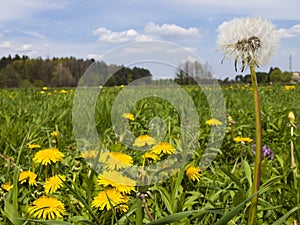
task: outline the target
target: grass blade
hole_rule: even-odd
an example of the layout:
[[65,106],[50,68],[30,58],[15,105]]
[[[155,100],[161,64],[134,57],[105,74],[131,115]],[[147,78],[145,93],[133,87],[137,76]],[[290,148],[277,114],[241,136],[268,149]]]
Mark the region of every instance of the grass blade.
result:
[[94,225],[94,223],[87,219],[81,216],[75,216],[71,218],[70,221],[73,222],[77,222],[84,223],[90,225]]
[[169,224],[171,223],[180,221],[180,220],[188,217],[195,214],[195,213],[206,212],[210,212],[219,214],[220,210],[219,208],[217,209],[203,209],[199,210],[187,211],[176,213],[165,217],[157,220],[153,222],[148,223],[147,225],[158,225]]
[[23,224],[22,221],[21,215],[19,213],[14,207],[12,204],[11,204],[6,200],[5,199],[4,208],[4,213],[7,218],[15,225],[21,225]]
[[73,223],[61,221],[55,220],[27,220],[27,221],[36,223],[40,224],[49,225],[74,225]]
[[287,212],[287,213],[274,223],[270,225],[282,225],[285,221],[286,223],[286,220],[290,215],[298,210],[300,210],[300,205],[295,207],[294,208]]

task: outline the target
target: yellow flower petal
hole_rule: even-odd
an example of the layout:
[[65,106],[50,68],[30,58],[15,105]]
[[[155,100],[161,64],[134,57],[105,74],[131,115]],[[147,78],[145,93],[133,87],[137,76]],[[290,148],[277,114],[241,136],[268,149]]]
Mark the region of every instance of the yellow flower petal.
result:
[[46,149],[38,151],[35,155],[33,159],[33,161],[40,163],[43,165],[46,165],[58,162],[58,161],[62,161],[65,155],[56,148],[48,148],[50,149]]
[[65,208],[63,203],[57,199],[53,197],[41,196],[40,198],[36,199],[28,209],[28,213],[34,217],[37,218],[41,218],[46,220],[49,219],[51,220],[57,218],[61,218],[65,212]]

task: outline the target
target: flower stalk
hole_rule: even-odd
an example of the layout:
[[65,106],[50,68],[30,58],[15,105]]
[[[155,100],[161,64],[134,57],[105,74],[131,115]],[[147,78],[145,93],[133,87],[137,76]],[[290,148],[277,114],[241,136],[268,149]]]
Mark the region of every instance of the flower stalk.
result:
[[[260,185],[261,170],[262,154],[262,124],[261,120],[260,101],[259,93],[255,69],[255,64],[253,63],[251,64],[250,65],[250,69],[252,84],[254,95],[255,118],[256,136],[256,152],[254,170],[254,177],[252,189],[252,194],[256,193],[259,189]],[[251,225],[255,224],[255,220],[257,209],[258,198],[258,194],[252,198],[249,214],[248,225]]]
[[[237,18],[231,21],[222,23],[218,29],[220,33],[218,39],[219,46],[225,53],[224,58],[234,59],[234,65],[236,72],[238,69],[238,63],[241,62],[241,69],[242,73],[249,65],[251,77],[254,99],[255,116],[256,138],[256,152],[254,169],[253,182],[251,193],[253,194],[258,192],[260,187],[261,170],[262,156],[263,158],[262,149],[262,127],[260,105],[260,100],[257,79],[255,71],[255,67],[266,64],[270,58],[277,44],[278,38],[275,26],[268,21],[261,18]],[[258,196],[252,197],[248,220],[248,225],[254,225],[257,210]]]
[[294,133],[294,127],[296,127],[295,122],[294,124],[295,118],[295,117],[293,113],[294,112],[290,112],[288,115],[289,120],[291,129],[290,135],[291,133],[291,166],[293,170],[294,185],[296,188],[297,171],[297,167],[295,162],[294,151],[294,145],[293,141]]

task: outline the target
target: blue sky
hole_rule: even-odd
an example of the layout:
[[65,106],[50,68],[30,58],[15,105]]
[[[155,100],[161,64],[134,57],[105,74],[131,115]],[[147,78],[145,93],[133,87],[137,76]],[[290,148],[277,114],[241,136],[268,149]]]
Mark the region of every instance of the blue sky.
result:
[[25,1],[17,0],[0,0],[0,56],[15,55],[27,55],[31,57],[49,57],[74,56],[80,58],[98,57],[110,50],[124,44],[139,41],[157,40],[171,42],[189,49],[210,65],[216,77],[221,78],[229,77],[233,78],[238,74],[234,71],[233,62],[227,61],[221,64],[223,56],[216,43],[218,27],[224,22],[236,17],[255,16],[260,16],[271,21],[276,26],[280,39],[278,48],[268,64],[258,69],[258,71],[268,71],[271,66],[276,66],[284,71],[289,70],[289,56],[292,55],[292,71],[300,71],[300,0],[253,0],[249,1],[233,0],[222,1],[218,0],[154,0],[150,1],[136,0],[113,0],[109,1],[99,0],[29,0]]

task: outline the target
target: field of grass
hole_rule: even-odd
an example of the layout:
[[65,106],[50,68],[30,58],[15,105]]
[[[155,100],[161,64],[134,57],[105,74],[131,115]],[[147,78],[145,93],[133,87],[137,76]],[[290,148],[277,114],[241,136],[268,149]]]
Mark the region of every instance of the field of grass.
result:
[[[74,131],[74,109],[73,100],[77,93],[75,89],[12,89],[0,90],[0,165],[2,169],[0,173],[0,224],[62,224],[176,224],[246,224],[251,197],[251,190],[254,159],[255,128],[254,119],[253,94],[250,87],[239,85],[221,87],[226,106],[227,119],[217,118],[220,123],[208,124],[212,118],[209,103],[199,87],[190,86],[184,88],[192,100],[196,108],[199,126],[197,132],[198,136],[189,136],[189,132],[182,133],[182,117],[175,106],[164,99],[157,97],[140,99],[120,121],[125,121],[130,131],[120,126],[116,136],[111,114],[114,102],[123,87],[102,88],[96,104],[94,124],[100,139],[91,144],[88,136],[79,140]],[[257,216],[257,224],[270,224],[274,225],[300,223],[300,188],[299,151],[300,141],[297,123],[300,116],[300,87],[288,88],[281,86],[266,86],[260,88],[264,150],[265,155],[262,161],[261,187],[259,197]],[[160,173],[160,183],[148,182],[146,186],[136,185],[155,176],[157,171],[145,173],[144,166],[152,168],[169,159],[179,166],[172,170],[172,176],[166,172]],[[215,158],[208,167],[200,171],[198,166],[206,152],[209,141],[219,143],[221,147],[210,152]],[[84,105],[75,106],[83,118],[75,118],[83,123],[89,114]],[[291,163],[291,141],[294,147],[297,175]],[[290,123],[288,117],[289,111],[295,114],[295,124]],[[81,132],[89,132],[90,128],[88,122]],[[184,135],[189,144],[185,145],[181,142]],[[131,134],[141,142],[129,139]],[[207,89],[206,94],[214,90]],[[131,143],[135,148],[128,147]],[[128,139],[130,143],[124,144]]]

